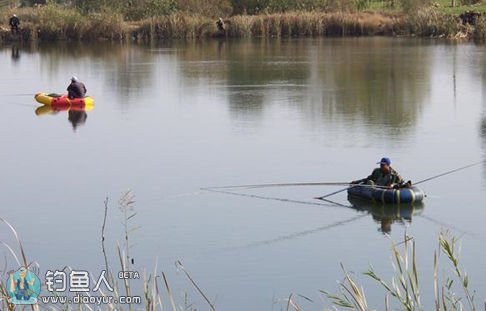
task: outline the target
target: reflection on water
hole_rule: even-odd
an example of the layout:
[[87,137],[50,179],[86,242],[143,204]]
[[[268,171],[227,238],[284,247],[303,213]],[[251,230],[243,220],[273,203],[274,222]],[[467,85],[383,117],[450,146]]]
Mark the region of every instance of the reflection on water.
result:
[[[240,250],[246,248],[251,248],[263,246],[268,246],[273,244],[292,240],[302,238],[309,235],[320,233],[351,224],[370,215],[374,221],[381,226],[377,229],[384,234],[389,234],[392,230],[392,226],[395,222],[406,226],[412,222],[412,216],[420,215],[424,208],[423,203],[394,205],[386,204],[375,204],[354,198],[350,196],[348,199],[351,205],[346,205],[329,200],[324,200],[328,203],[323,204],[317,203],[319,205],[325,206],[329,203],[339,206],[356,210],[358,214],[343,220],[325,224],[318,227],[290,233],[272,238],[251,243],[240,247],[230,248],[226,250]],[[279,198],[274,198],[256,195],[231,192],[224,193],[268,200],[277,199],[275,200],[306,204],[313,204],[309,202],[301,202]]]
[[[203,44],[194,43],[178,47],[177,56],[181,63],[181,72],[188,86],[205,78],[210,87],[223,89],[228,98],[228,106],[232,116],[238,118],[245,115],[253,118],[264,113],[265,109],[272,105],[288,104],[298,113],[316,125],[326,124],[335,124],[341,122],[368,124],[392,136],[401,136],[413,127],[428,95],[431,61],[427,45],[418,41],[413,44],[400,40],[385,40],[381,38],[363,40],[354,38],[342,40],[314,40],[309,45],[309,41],[297,40],[258,40],[218,42]],[[204,62],[192,63],[204,58]]]
[[[483,156],[483,160],[484,160],[486,164],[486,108],[484,108],[485,110],[483,113],[483,118],[482,116],[480,127],[480,135],[482,139]],[[485,181],[486,179],[486,165],[483,164],[483,174]]]
[[[482,93],[486,95],[486,60],[482,53],[481,56],[472,60],[474,64],[481,70],[477,71],[480,81],[481,79]],[[483,95],[482,100],[482,115],[480,127],[480,134],[482,138],[483,158],[486,162],[486,96]],[[486,164],[483,167],[483,173],[485,181],[486,179]],[[483,54],[485,50],[486,52],[486,47],[483,46]]]
[[[439,228],[449,228],[459,234],[467,231],[467,268],[475,275],[483,275],[485,266],[474,258],[484,258],[484,180],[481,170],[465,170],[424,183],[428,206],[371,206],[347,201],[343,191],[330,198],[343,206],[310,199],[326,189],[309,188],[250,190],[250,198],[276,197],[280,199],[254,200],[244,196],[190,195],[205,186],[299,181],[346,180],[369,173],[370,166],[385,153],[398,163],[397,170],[409,178],[419,180],[475,161],[486,149],[485,59],[484,48],[468,44],[456,46],[433,40],[374,38],[237,40],[197,42],[173,41],[150,46],[98,43],[92,45],[71,43],[18,46],[18,52],[10,45],[0,48],[3,100],[0,127],[2,146],[7,152],[0,153],[3,178],[2,217],[16,225],[32,256],[43,268],[68,265],[89,270],[98,269],[98,220],[104,216],[100,204],[107,195],[116,199],[120,189],[136,188],[142,212],[136,216],[143,229],[136,236],[137,269],[152,266],[156,257],[167,271],[176,259],[186,260],[211,292],[221,297],[221,309],[242,310],[262,310],[274,291],[282,297],[295,290],[307,295],[318,288],[332,289],[340,260],[359,271],[370,260],[378,266],[388,263],[389,243],[379,231],[401,239],[403,229],[417,237],[424,249],[434,248]],[[43,105],[36,110],[45,120],[33,116],[35,91],[63,91],[74,72],[85,82],[90,93],[100,104],[92,117],[89,111],[54,111]],[[55,166],[38,166],[31,158],[59,159]],[[117,239],[118,219],[114,212],[109,239]],[[56,245],[46,243],[61,230],[71,234],[59,236]],[[486,282],[475,277],[478,290],[485,293]],[[37,221],[26,223],[21,216],[31,212]],[[232,249],[238,247],[238,252],[213,253],[217,249]],[[52,193],[52,185],[61,185],[61,193]],[[83,153],[87,161],[71,161]],[[249,299],[232,296],[244,291]],[[432,273],[427,264],[423,267],[425,275]],[[228,275],[232,275],[232,286],[228,287]]]
[[[68,117],[68,121],[71,123],[73,131],[76,131],[78,126],[85,124],[87,119],[87,111],[91,111],[95,106],[89,106],[85,108],[69,107],[70,106],[58,107],[53,107],[50,105],[43,105],[35,109],[35,114],[40,117],[47,115],[57,115],[61,112],[67,111]],[[61,115],[65,115],[62,112]]]
[[[104,87],[112,92],[120,105],[141,104],[136,99],[157,87],[158,75],[170,72],[174,81],[180,75],[179,87],[187,89],[196,87],[211,88],[226,97],[230,114],[235,120],[261,117],[265,111],[274,105],[286,105],[296,113],[296,117],[304,118],[315,126],[333,126],[338,123],[348,123],[349,129],[379,131],[392,137],[404,135],[413,127],[422,108],[427,102],[427,91],[430,87],[430,55],[427,44],[419,41],[351,38],[343,40],[324,39],[306,40],[259,40],[162,43],[156,46],[148,47],[106,43],[90,45],[76,43],[44,44],[32,47],[40,53],[41,69],[48,76],[69,67],[90,68],[92,76],[104,71]],[[12,46],[12,58],[20,52]],[[176,64],[177,68],[167,68],[165,64]],[[89,77],[83,77],[89,86]],[[68,77],[76,73],[64,73]]]
[[3,49],[9,49],[10,51],[10,56],[12,63],[16,66],[18,65],[21,60],[23,54],[24,55],[31,55],[34,53],[38,52],[37,46],[35,43],[29,42],[14,42],[9,45],[4,46],[0,46],[0,50]]
[[19,47],[15,44],[13,44],[11,48],[11,58],[14,63],[18,62],[20,59],[20,54]]
[[[421,105],[427,103],[426,97],[430,81],[430,54],[425,46],[418,47],[413,45],[405,44],[400,40],[394,41],[373,40],[369,41],[351,40],[347,42],[320,47],[313,52],[312,57],[314,64],[310,84],[314,86],[310,95],[310,100],[319,102],[318,111],[309,111],[329,121],[337,117],[350,116],[356,116],[369,122],[393,136],[400,135],[408,129],[413,127],[421,110]],[[345,43],[348,48],[343,48]]]
[[73,128],[73,131],[76,131],[76,128],[80,125],[84,124],[85,123],[87,118],[87,114],[86,111],[82,111],[70,110],[68,112],[68,119],[71,123]]
[[412,216],[421,214],[424,208],[424,203],[406,204],[381,204],[373,203],[358,199],[352,196],[348,196],[348,199],[351,204],[351,208],[352,208],[360,212],[366,212],[370,214],[375,222],[380,224],[379,232],[380,231],[385,234],[392,232],[392,224],[397,223],[406,225],[412,223]]

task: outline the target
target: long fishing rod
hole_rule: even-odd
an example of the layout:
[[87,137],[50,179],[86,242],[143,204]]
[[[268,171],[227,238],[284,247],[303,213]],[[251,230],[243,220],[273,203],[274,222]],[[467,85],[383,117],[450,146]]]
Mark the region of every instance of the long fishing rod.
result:
[[[238,188],[242,189],[261,188],[270,187],[305,186],[354,186],[349,182],[304,182],[300,183],[282,183],[268,184],[240,185],[222,186],[210,187],[200,188],[203,190],[209,190],[230,189],[238,189]],[[365,187],[384,188],[389,188],[385,186],[374,185],[360,184],[359,186]]]
[[431,177],[424,179],[414,183],[414,185],[415,185],[428,181],[444,176],[458,171],[463,170],[467,168],[475,166],[486,162],[484,159],[483,161],[479,161],[465,166],[448,171]]
[[325,200],[325,198],[329,197],[330,196],[334,195],[347,190],[352,187],[347,187],[343,189],[341,189],[339,190],[328,194],[323,196],[318,197],[314,197],[314,199]]
[[350,183],[348,182],[298,182],[296,183],[276,183],[260,184],[238,185],[223,186],[213,187],[209,187],[207,188],[214,189],[220,189],[241,188],[253,188],[276,187],[283,187],[290,186],[288,187],[297,186],[336,186],[347,185]]

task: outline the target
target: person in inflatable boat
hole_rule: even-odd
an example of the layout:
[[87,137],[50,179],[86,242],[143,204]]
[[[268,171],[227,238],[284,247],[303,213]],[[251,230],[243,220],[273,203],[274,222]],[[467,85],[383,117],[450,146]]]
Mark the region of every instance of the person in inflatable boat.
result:
[[409,181],[405,182],[398,172],[391,167],[391,161],[388,157],[384,157],[376,164],[380,164],[380,168],[375,168],[369,176],[365,178],[357,180],[351,182],[351,184],[359,184],[374,185],[383,187],[387,187],[397,189],[406,187],[407,188],[411,187],[413,182]]

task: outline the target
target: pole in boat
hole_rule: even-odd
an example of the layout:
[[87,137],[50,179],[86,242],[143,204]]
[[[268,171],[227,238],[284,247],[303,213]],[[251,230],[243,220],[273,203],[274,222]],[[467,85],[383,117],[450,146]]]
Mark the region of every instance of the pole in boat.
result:
[[[346,188],[339,190],[323,196],[318,197],[314,197],[314,199],[326,200],[324,199],[326,198],[333,195],[347,190],[358,185],[351,185]],[[363,187],[368,187],[379,188],[388,189],[389,187],[377,185],[373,185],[361,184],[358,186]],[[348,185],[350,184],[348,183],[347,183]]]
[[343,189],[341,189],[339,190],[323,196],[317,197],[313,198],[315,199],[319,199],[322,200],[328,197],[336,194],[347,190],[352,187],[347,187]]

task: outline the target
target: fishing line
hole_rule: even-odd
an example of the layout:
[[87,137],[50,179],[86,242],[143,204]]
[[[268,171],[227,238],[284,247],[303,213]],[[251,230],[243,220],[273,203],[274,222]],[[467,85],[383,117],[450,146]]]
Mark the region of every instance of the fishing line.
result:
[[274,244],[283,241],[287,240],[291,240],[297,238],[315,233],[327,230],[343,225],[356,221],[364,217],[368,216],[368,213],[364,213],[350,218],[312,229],[297,232],[286,235],[283,235],[272,239],[260,241],[252,243],[239,247],[225,248],[221,251],[231,251],[261,246]]
[[265,196],[253,194],[235,192],[224,190],[220,190],[213,188],[201,188],[201,190],[212,192],[220,193],[238,196],[248,197],[257,199],[268,200],[279,201],[281,202],[292,203],[308,205],[319,206],[330,206],[336,205],[337,202],[330,201],[324,200],[330,203],[333,202],[332,205],[330,204],[326,204],[315,202],[306,201],[290,199],[277,197]]
[[155,198],[147,200],[142,199],[139,201],[136,202],[149,203],[150,203],[162,201],[171,199],[180,198],[199,195],[204,193],[200,191],[195,191],[193,192],[187,192],[169,195],[163,196],[164,197]]
[[421,214],[416,215],[437,225],[448,228],[448,229],[452,229],[463,234],[468,235],[472,237],[477,237],[477,235],[463,230],[453,225],[442,222],[428,216],[426,216]]
[[35,94],[29,93],[22,93],[20,94],[4,94],[1,96],[13,96],[11,97],[16,96],[32,96]]
[[5,102],[6,105],[8,105],[24,107],[34,108],[35,106],[32,104],[23,103],[13,102]]

